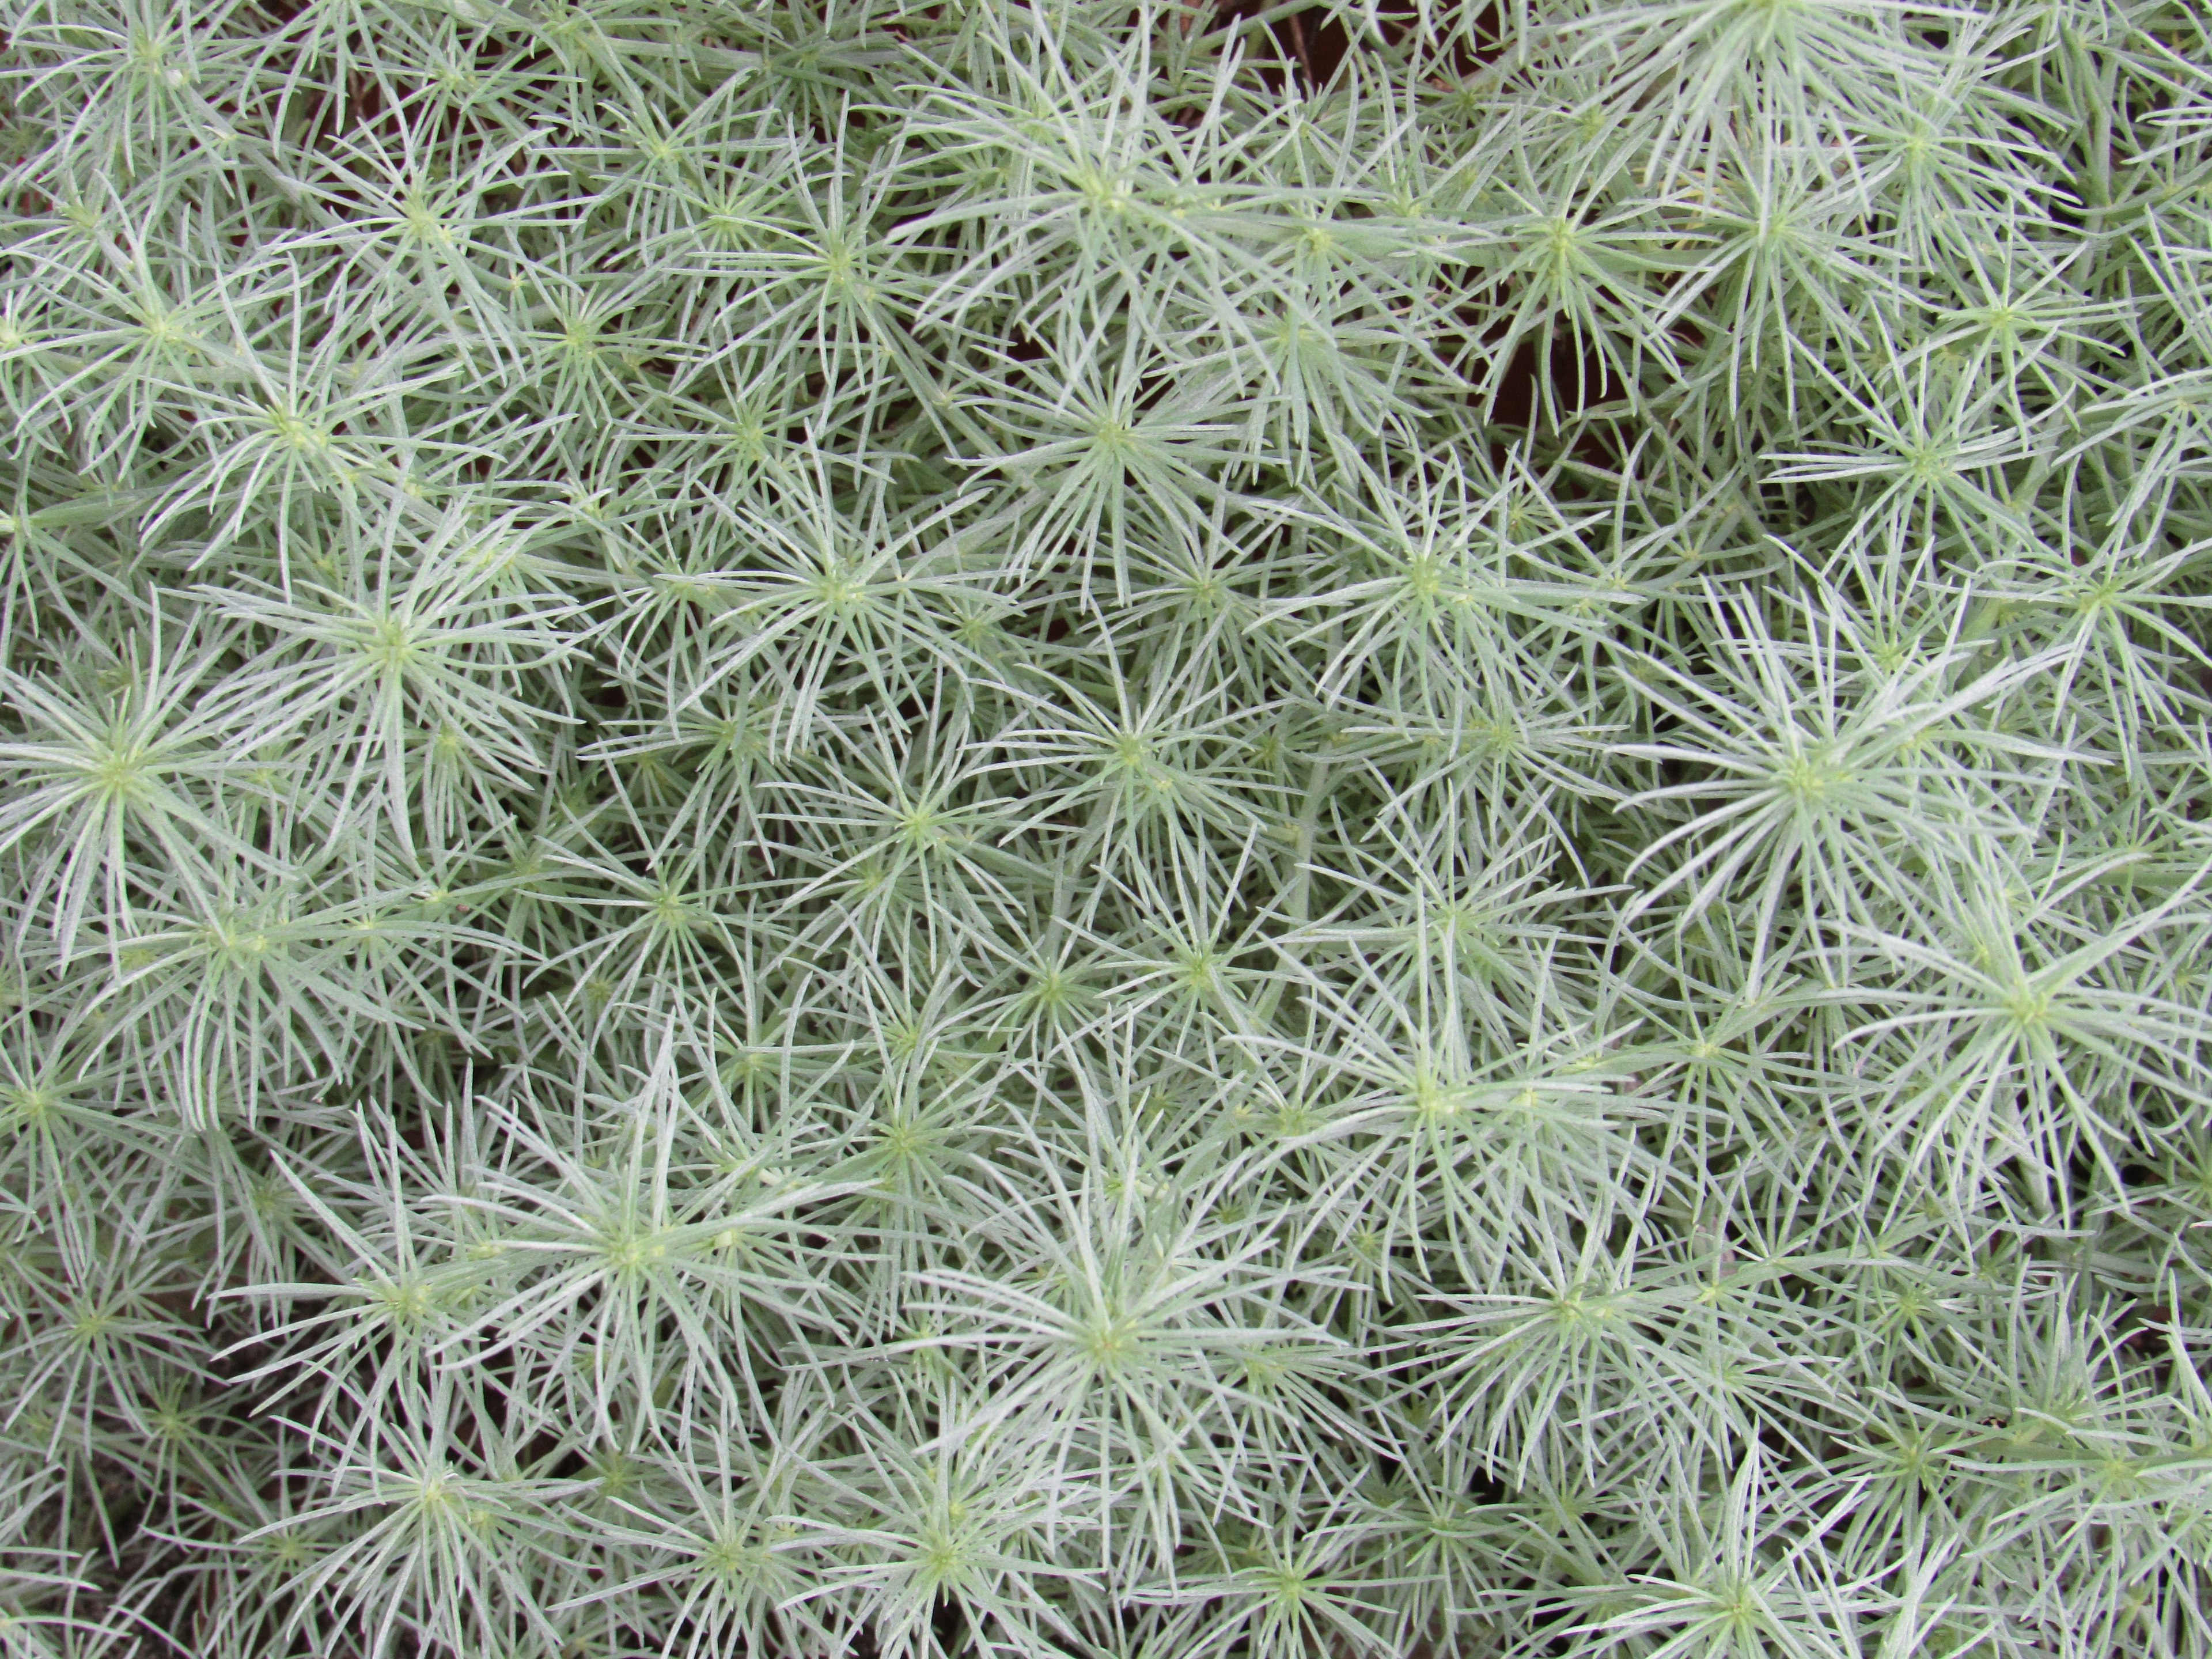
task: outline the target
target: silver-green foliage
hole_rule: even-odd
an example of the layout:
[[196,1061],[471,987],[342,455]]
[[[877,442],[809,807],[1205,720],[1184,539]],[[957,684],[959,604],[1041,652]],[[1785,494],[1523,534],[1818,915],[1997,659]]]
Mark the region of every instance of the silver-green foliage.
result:
[[5,0],[0,406],[0,1652],[387,1655],[1630,1656],[2207,1656],[2212,1565],[2212,40],[2185,0],[1605,0],[1328,13],[1352,47],[1326,87],[1265,69],[1265,22],[1127,0]]

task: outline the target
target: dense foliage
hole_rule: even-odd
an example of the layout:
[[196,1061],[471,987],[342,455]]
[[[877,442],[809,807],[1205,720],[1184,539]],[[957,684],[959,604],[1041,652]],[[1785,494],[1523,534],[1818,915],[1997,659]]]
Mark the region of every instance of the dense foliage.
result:
[[1208,12],[1123,1],[6,0],[0,378],[0,1653],[819,1656],[2150,1656],[2212,1654],[2212,41],[2187,0],[1522,0],[1500,9]]

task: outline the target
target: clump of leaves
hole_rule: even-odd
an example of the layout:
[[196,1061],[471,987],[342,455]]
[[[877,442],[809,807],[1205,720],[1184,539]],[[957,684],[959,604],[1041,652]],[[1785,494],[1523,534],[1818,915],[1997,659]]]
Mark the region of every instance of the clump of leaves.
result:
[[2212,1655],[2212,46],[2200,9],[2164,0],[1587,0],[1413,8],[569,0],[5,0],[0,27],[0,1645],[11,1654],[947,1656]]

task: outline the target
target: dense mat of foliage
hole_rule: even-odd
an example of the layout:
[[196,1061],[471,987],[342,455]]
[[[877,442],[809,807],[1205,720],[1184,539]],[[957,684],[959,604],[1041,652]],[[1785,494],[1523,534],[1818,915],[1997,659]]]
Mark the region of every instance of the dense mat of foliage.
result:
[[[2212,50],[2196,7],[2137,0],[1560,0],[1482,13],[1220,15],[1092,0],[806,4],[8,0],[0,454],[0,1652],[382,1655],[1822,1656],[2212,1653]],[[1323,85],[1283,61],[1328,35],[1347,52]]]

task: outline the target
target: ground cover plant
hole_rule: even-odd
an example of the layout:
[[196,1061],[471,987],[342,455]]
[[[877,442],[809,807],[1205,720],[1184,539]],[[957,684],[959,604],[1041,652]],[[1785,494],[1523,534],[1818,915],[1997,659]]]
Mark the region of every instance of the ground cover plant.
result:
[[830,0],[5,0],[0,120],[0,1653],[1359,1659],[1363,1656],[2174,1656],[2212,1652],[2212,46],[2200,8],[2142,0],[1517,0],[1486,9]]

